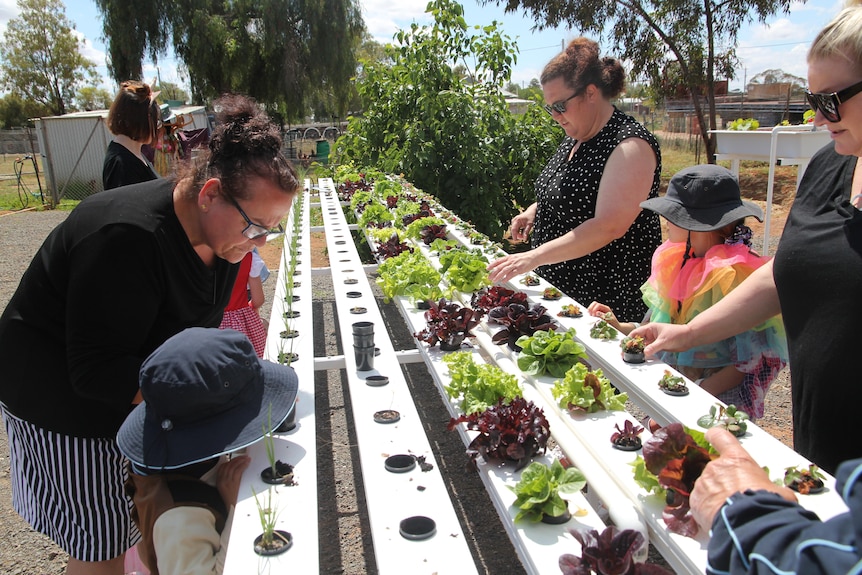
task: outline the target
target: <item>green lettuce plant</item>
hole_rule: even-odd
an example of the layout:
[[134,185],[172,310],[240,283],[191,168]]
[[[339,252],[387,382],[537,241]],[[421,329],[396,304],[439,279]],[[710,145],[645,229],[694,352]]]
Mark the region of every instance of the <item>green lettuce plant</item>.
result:
[[549,375],[553,377],[562,377],[575,365],[587,359],[585,348],[581,343],[575,341],[575,328],[570,328],[565,332],[558,332],[547,330],[538,330],[531,336],[522,336],[515,341],[516,345],[521,348],[517,361],[519,369],[528,375]]
[[568,509],[568,504],[559,494],[575,494],[583,489],[586,484],[586,477],[575,467],[564,468],[559,460],[555,459],[550,467],[540,462],[533,462],[523,470],[521,477],[517,484],[509,487],[517,496],[516,500],[513,505],[519,510],[515,517],[516,522],[526,519],[535,522],[540,522],[543,516],[558,517],[565,514]]
[[559,405],[573,412],[591,413],[602,410],[608,410],[623,411],[628,398],[626,393],[616,393],[609,380],[603,375],[602,370],[589,371],[585,365],[578,363],[566,372],[564,379],[556,381],[551,390],[554,397],[559,403]]
[[451,382],[443,387],[451,399],[461,398],[460,407],[464,413],[469,414],[483,411],[496,404],[501,399],[508,400],[522,396],[522,391],[515,376],[504,371],[495,365],[482,363],[478,364],[473,360],[472,353],[459,351],[450,353],[443,357],[443,361],[448,365]]

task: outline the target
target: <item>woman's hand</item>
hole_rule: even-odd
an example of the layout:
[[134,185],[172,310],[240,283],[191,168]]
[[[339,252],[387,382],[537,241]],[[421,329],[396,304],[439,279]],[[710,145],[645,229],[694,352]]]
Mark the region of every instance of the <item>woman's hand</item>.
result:
[[217,475],[216,486],[223,500],[228,507],[235,505],[237,500],[238,492],[243,472],[249,465],[251,460],[249,456],[245,455],[233,455],[229,461],[222,462],[217,471]]
[[707,531],[711,528],[715,515],[724,504],[729,496],[748,489],[772,491],[791,502],[797,501],[793,492],[788,488],[778,486],[771,482],[765,471],[748,453],[731,433],[721,427],[713,427],[706,431],[706,438],[719,453],[720,457],[710,462],[696,482],[690,497],[690,504],[693,516],[703,530]]
[[533,230],[537,207],[537,203],[534,203],[520,214],[516,216],[512,219],[509,232],[513,243],[517,243],[526,241]]
[[519,275],[529,273],[538,266],[534,262],[534,251],[527,252],[505,256],[492,262],[488,265],[489,279],[494,283],[503,283]]

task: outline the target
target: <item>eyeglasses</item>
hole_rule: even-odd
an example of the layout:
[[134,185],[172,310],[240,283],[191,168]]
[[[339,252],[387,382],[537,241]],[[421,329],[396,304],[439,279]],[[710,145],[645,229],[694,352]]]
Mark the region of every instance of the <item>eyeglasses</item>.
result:
[[275,228],[271,229],[251,221],[250,219],[233,197],[226,193],[224,195],[233,205],[244,219],[247,225],[242,232],[243,235],[250,240],[254,240],[272,234],[280,234],[284,233],[284,227],[280,224]]
[[826,93],[813,93],[806,89],[805,92],[810,107],[816,111],[819,110],[826,120],[830,122],[839,122],[841,118],[838,108],[840,104],[845,102],[862,91],[862,81],[853,85],[838,92]]
[[544,109],[548,114],[553,116],[554,111],[560,114],[566,113],[567,107],[567,102],[581,94],[576,93],[566,98],[566,99],[554,102],[551,104],[547,104],[543,106]]

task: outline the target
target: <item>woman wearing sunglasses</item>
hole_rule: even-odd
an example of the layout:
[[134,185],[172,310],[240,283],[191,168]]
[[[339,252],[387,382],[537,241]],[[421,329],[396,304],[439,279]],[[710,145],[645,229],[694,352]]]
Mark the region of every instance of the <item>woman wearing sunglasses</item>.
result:
[[218,327],[242,259],[270,233],[277,233],[298,187],[295,172],[281,152],[281,132],[251,99],[232,95],[216,102],[219,123],[210,141],[209,152],[192,164],[182,164],[176,179],[158,179],[96,194],[80,203],[48,237],[30,265],[0,319],[0,408],[9,438],[14,507],[35,529],[47,535],[70,555],[66,574],[123,574],[123,554],[140,538],[129,516],[130,503],[123,490],[127,469],[115,441],[118,428],[140,398],[137,375],[143,360],[165,340],[191,326]]
[[862,163],[862,42],[862,6],[858,1],[845,9],[817,35],[808,53],[809,101],[816,111],[814,123],[831,131],[833,141],[814,155],[803,177],[773,261],[759,269],[726,298],[684,326],[650,324],[632,332],[652,342],[646,352],[675,351],[716,341],[744,331],[776,314],[782,312],[788,341],[792,383],[794,444],[797,451],[832,473],[841,461],[862,456],[862,447],[847,438],[857,436],[856,422],[862,399],[856,341],[862,316]]
[[536,269],[541,276],[578,302],[613,301],[611,307],[627,320],[639,321],[646,312],[639,289],[649,276],[651,255],[661,242],[660,223],[657,214],[641,210],[640,203],[658,195],[661,167],[660,147],[653,135],[631,117],[617,110],[610,101],[621,93],[624,86],[624,70],[616,59],[599,56],[598,43],[579,37],[545,66],[540,78],[547,111],[563,129],[566,136],[535,183],[536,202],[512,220],[510,232],[514,242],[530,239],[533,250],[500,258],[489,266],[491,281],[503,282]]

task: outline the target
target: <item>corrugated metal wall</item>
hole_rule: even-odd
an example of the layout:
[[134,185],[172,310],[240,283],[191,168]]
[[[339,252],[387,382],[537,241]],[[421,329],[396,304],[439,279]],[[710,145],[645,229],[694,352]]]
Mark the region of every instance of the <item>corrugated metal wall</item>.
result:
[[56,201],[62,198],[81,199],[102,190],[102,169],[105,152],[111,137],[104,120],[107,116],[107,110],[84,112],[37,119],[36,125],[43,164],[49,189]]
[[[112,138],[105,122],[109,110],[97,110],[36,119],[36,129],[48,188],[55,201],[64,198],[79,200],[102,190],[102,171],[105,152]],[[172,109],[177,115],[182,114],[186,122],[183,129],[190,130],[210,127],[204,106],[182,106]]]

